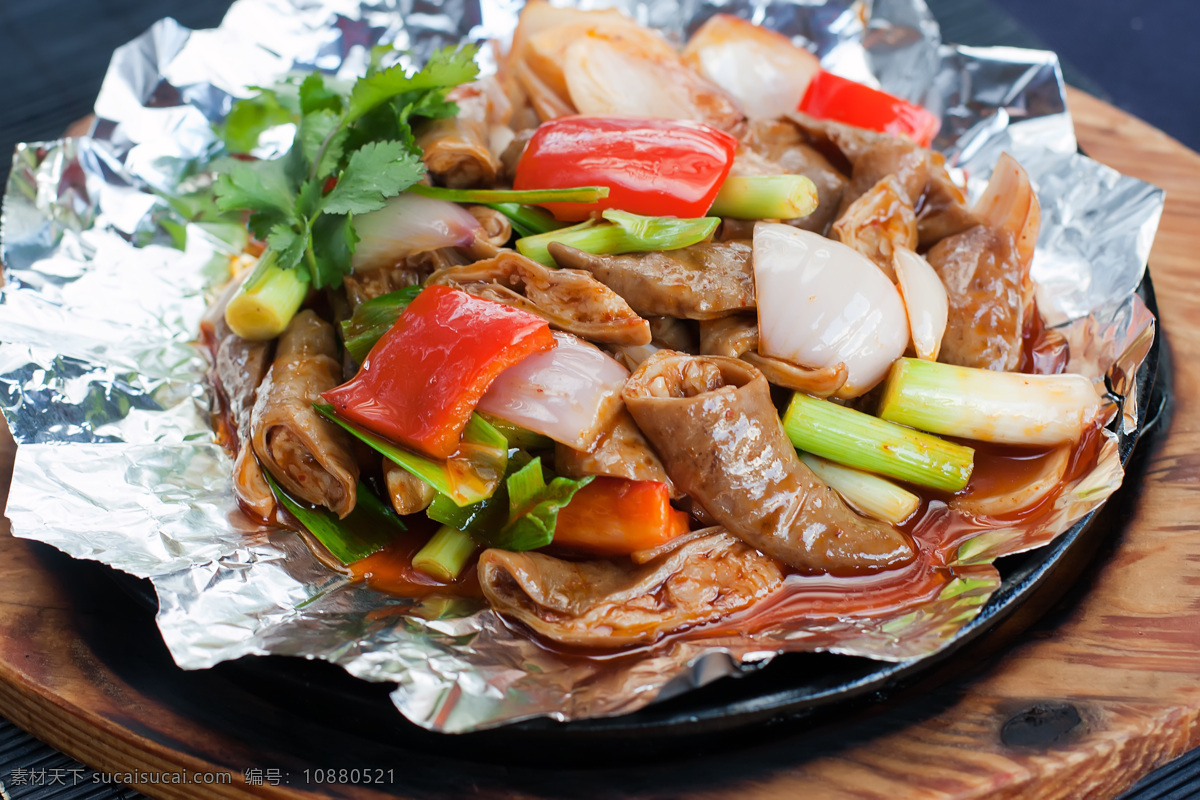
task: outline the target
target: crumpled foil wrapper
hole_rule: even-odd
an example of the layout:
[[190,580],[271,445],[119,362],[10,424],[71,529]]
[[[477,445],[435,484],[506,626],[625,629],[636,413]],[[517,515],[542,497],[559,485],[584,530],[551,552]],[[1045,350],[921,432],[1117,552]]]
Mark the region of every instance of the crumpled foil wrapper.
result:
[[[320,564],[297,534],[247,523],[230,490],[230,458],[214,441],[208,423],[205,361],[194,340],[213,283],[227,274],[225,245],[200,226],[188,224],[185,249],[172,248],[171,223],[183,224],[162,198],[219,147],[210,128],[251,85],[267,85],[292,69],[318,69],[351,77],[363,71],[371,45],[393,41],[419,61],[433,48],[462,41],[506,40],[516,23],[520,0],[237,0],[219,29],[191,32],[167,18],[115,53],[98,100],[92,136],[18,147],[3,209],[2,252],[7,281],[0,296],[0,406],[19,445],[8,509],[14,533],[152,580],[160,600],[158,626],[177,663],[192,670],[253,653],[325,658],[364,680],[395,682],[394,703],[407,718],[428,729],[459,733],[540,715],[562,720],[621,714],[791,651],[824,650],[896,661],[923,658],[946,646],[1000,583],[993,558],[1044,544],[1103,502],[1123,477],[1113,437],[1106,441],[1097,467],[1064,490],[1053,513],[1035,529],[990,531],[948,553],[944,586],[934,599],[872,617],[841,616],[801,626],[778,623],[750,634],[688,635],[621,656],[618,669],[578,660],[566,664],[472,600],[383,596]],[[935,143],[977,196],[1001,151],[1015,154],[1032,176],[1042,204],[1043,224],[1033,269],[1041,312],[1069,338],[1073,370],[1101,378],[1128,395],[1154,335],[1154,320],[1136,295],[1162,207],[1162,192],[1078,154],[1057,59],[1049,52],[943,45],[936,23],[921,0],[629,0],[616,5],[680,41],[713,13],[734,13],[787,33],[820,55],[827,68],[919,102],[943,116],[942,132]],[[1119,426],[1136,431],[1136,398],[1128,397]],[[287,146],[289,130],[262,146]]]

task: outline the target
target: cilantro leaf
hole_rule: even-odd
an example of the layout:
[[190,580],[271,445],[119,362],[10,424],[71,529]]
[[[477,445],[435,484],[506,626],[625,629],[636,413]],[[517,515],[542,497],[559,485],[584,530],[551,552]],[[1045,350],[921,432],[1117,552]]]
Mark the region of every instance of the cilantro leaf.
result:
[[341,124],[341,118],[335,112],[328,110],[318,110],[304,116],[297,135],[297,141],[304,155],[305,164],[317,166],[310,173],[318,177],[328,176],[335,172],[344,154],[344,144],[349,132]]
[[326,197],[322,207],[323,212],[336,214],[355,213],[366,213],[382,208],[387,198],[394,196],[418,181],[424,174],[424,165],[401,141],[368,143],[351,155],[334,188]]
[[262,133],[274,126],[294,121],[293,111],[281,101],[278,93],[272,90],[263,90],[259,95],[235,101],[219,130],[219,134],[229,152],[247,153],[255,148]]
[[316,178],[304,182],[301,187],[296,199],[296,210],[301,218],[308,220],[315,218],[319,211],[323,197],[323,188],[327,178]]
[[478,73],[478,67],[473,60],[478,47],[467,47],[456,49],[447,47],[434,53],[420,71],[410,76],[402,65],[398,64],[361,79],[355,84],[350,96],[347,121],[352,123],[376,107],[405,92],[439,89],[449,89],[474,79]]
[[307,224],[303,234],[297,233],[295,229],[283,223],[279,223],[272,227],[266,239],[267,244],[271,251],[276,253],[276,265],[283,269],[294,269],[299,267],[303,258],[308,241]]
[[217,207],[220,211],[243,210],[265,213],[274,213],[290,218],[294,210],[294,191],[286,171],[285,158],[264,161],[237,162],[230,171],[219,175],[215,189]]
[[348,216],[323,214],[317,219],[312,228],[312,244],[317,273],[311,276],[313,284],[317,289],[326,286],[336,287],[340,285],[344,276],[351,272],[351,259],[358,239],[353,230],[352,218]]
[[306,76],[299,88],[299,103],[301,114],[307,116],[320,111],[326,111],[340,116],[344,109],[344,102],[342,94],[335,88],[326,87],[324,76],[318,72],[313,72]]

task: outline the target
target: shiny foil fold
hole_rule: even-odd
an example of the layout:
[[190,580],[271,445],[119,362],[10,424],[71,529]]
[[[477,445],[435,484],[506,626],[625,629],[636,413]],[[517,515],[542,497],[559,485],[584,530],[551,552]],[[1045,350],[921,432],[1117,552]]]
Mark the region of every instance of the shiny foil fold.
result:
[[[506,40],[516,23],[520,0],[237,0],[219,29],[192,32],[167,19],[115,53],[96,105],[91,136],[18,147],[3,206],[2,249],[6,284],[0,292],[0,407],[19,445],[7,512],[15,535],[47,542],[71,554],[152,579],[160,599],[158,626],[177,663],[192,670],[249,654],[286,654],[327,659],[365,680],[395,683],[392,699],[405,716],[428,729],[460,733],[541,715],[563,720],[622,713],[764,662],[780,652],[823,650],[897,661],[923,658],[946,646],[1000,584],[994,558],[1045,544],[1103,502],[1122,481],[1114,438],[1108,438],[1097,466],[1063,491],[1054,513],[1035,529],[989,531],[953,549],[940,570],[941,588],[926,602],[870,616],[838,616],[801,626],[783,623],[682,637],[620,656],[617,670],[581,659],[567,663],[514,630],[478,601],[436,597],[413,599],[381,595],[320,564],[299,535],[246,522],[230,492],[230,461],[209,430],[205,361],[194,340],[213,283],[226,274],[227,245],[199,225],[186,224],[186,246],[177,250],[180,221],[163,198],[218,151],[211,128],[252,85],[268,85],[291,69],[318,69],[351,77],[363,71],[371,46],[392,41],[418,61],[434,48],[462,41]],[[1071,369],[1101,379],[1125,397],[1119,423],[1127,433],[1137,429],[1134,375],[1154,336],[1154,320],[1136,294],[1162,206],[1162,191],[1078,155],[1056,56],[1046,52],[946,45],[922,0],[630,0],[614,4],[679,41],[714,13],[734,13],[785,32],[821,56],[826,67],[920,102],[944,117],[936,144],[977,197],[998,154],[1008,150],[1026,166],[1038,190],[1044,220],[1033,269],[1041,311],[1071,342]],[[262,143],[265,155],[288,142],[288,130]],[[495,65],[486,47],[480,58],[485,71]]]

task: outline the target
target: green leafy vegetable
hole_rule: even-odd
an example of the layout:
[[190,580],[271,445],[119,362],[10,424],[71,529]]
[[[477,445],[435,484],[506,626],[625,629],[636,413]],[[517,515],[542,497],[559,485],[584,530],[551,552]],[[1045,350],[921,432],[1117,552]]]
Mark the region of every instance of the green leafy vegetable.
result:
[[324,199],[323,210],[328,214],[363,214],[383,208],[386,198],[394,196],[417,182],[424,175],[424,167],[418,155],[413,153],[403,142],[387,141],[368,144],[352,154],[336,185]]
[[603,221],[588,220],[577,225],[516,240],[516,247],[523,255],[546,266],[557,266],[547,250],[550,242],[559,242],[583,251],[600,255],[609,254],[680,249],[704,241],[712,235],[720,221],[717,217],[686,219],[670,217],[647,217],[612,209],[602,211]]
[[341,419],[330,405],[314,403],[313,407],[320,413],[395,463],[425,482],[460,506],[476,503],[491,496],[500,484],[508,463],[508,449],[506,440],[498,431],[477,414],[473,414],[464,431],[459,451],[445,461],[438,461],[405,449]]
[[371,72],[348,89],[318,73],[309,74],[297,85],[294,79],[236,103],[221,132],[229,149],[243,153],[253,148],[263,130],[289,120],[297,126],[291,150],[279,158],[260,161],[231,160],[222,167],[215,186],[216,204],[221,212],[250,211],[248,226],[255,236],[266,241],[280,269],[303,269],[315,288],[336,287],[349,272],[357,236],[353,228],[353,215],[373,211],[420,180],[425,172],[409,121],[455,115],[458,106],[445,98],[451,89],[476,77],[475,48],[445,49],[433,54],[423,69],[410,73],[400,65],[378,69],[384,55],[373,56]]
[[423,70],[411,75],[400,64],[374,73],[358,81],[350,94],[347,121],[352,123],[381,105],[398,97],[403,98],[405,106],[415,106],[420,99],[421,93],[451,88],[473,80],[479,71],[473,60],[476,50],[472,48],[455,49],[446,48],[432,55]]
[[610,189],[606,186],[588,186],[554,189],[522,190],[490,189],[457,189],[420,185],[411,188],[413,193],[436,199],[462,203],[532,203],[569,202],[594,203],[608,196]]
[[421,291],[422,287],[412,286],[371,299],[356,307],[350,319],[341,322],[344,343],[347,350],[354,359],[361,364],[377,341],[391,328],[402,313]]
[[339,519],[336,514],[322,507],[312,505],[294,498],[281,488],[269,473],[264,471],[264,475],[279,502],[295,518],[336,558],[344,564],[350,564],[380,550],[405,528],[400,518],[362,483],[358,483],[355,509],[344,519]]
[[489,546],[518,551],[536,549],[552,543],[558,513],[573,497],[575,493],[593,480],[591,475],[578,480],[555,476],[548,485],[544,481],[540,458],[535,458],[528,464],[508,477],[506,483],[509,500],[509,522],[503,529],[486,539]]
[[487,546],[516,551],[530,550],[546,546],[552,542],[558,513],[573,497],[578,490],[592,481],[591,476],[576,480],[557,476],[546,484],[540,458],[529,460],[515,457],[510,460],[505,482],[491,498],[471,506],[457,508],[448,498],[436,497],[427,510],[427,515],[434,520],[467,533]]
[[235,102],[218,131],[227,149],[234,153],[248,153],[256,147],[262,134],[270,128],[293,121],[298,111],[297,98],[292,95],[293,86],[285,85],[287,92],[263,88],[258,95]]
[[535,206],[506,202],[490,202],[484,204],[505,215],[509,220],[519,237],[529,237],[563,228],[567,225],[558,221],[548,212]]

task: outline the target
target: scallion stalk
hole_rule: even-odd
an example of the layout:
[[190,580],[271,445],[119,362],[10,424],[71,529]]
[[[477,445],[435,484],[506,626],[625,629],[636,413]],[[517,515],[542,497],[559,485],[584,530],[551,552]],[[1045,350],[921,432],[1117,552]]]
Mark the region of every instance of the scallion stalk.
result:
[[939,434],[1013,445],[1050,445],[1077,440],[1100,412],[1102,400],[1089,379],[1077,374],[1035,375],[977,369],[903,357],[894,364],[886,382],[879,412],[881,418]]
[[341,324],[344,343],[347,350],[354,359],[361,364],[377,341],[391,328],[402,313],[423,288],[419,286],[412,286],[373,298],[359,305],[354,311],[350,319],[344,320]]
[[816,187],[809,177],[801,175],[770,175],[766,176],[738,176],[727,178],[718,193],[709,212],[713,216],[741,219],[791,219],[808,216],[816,209],[818,202]]
[[306,274],[296,269],[281,269],[276,262],[276,254],[269,249],[262,254],[257,265],[248,275],[241,287],[225,308],[225,320],[231,330],[245,340],[265,340],[277,337],[284,331],[308,294],[309,280]]
[[516,240],[516,248],[525,256],[546,266],[557,266],[547,250],[550,242],[559,242],[577,249],[598,255],[671,250],[684,248],[706,240],[712,235],[720,221],[717,217],[683,219],[672,217],[648,217],[610,209],[603,212],[605,222],[589,220],[572,227]]
[[587,186],[566,188],[533,190],[473,189],[453,189],[416,184],[410,187],[407,191],[427,197],[459,203],[485,204],[494,203],[517,203],[530,204],[566,202],[594,203],[607,197],[609,193],[609,186]]
[[485,203],[484,205],[505,215],[521,237],[527,237],[560,229],[566,227],[566,223],[560,222],[547,212],[535,206],[516,203]]
[[436,490],[461,507],[482,501],[493,494],[505,475],[508,459],[508,444],[503,435],[477,414],[473,414],[464,431],[458,452],[445,461],[440,461],[412,452],[341,419],[329,404],[314,403],[313,407],[320,413],[401,467],[430,484]]
[[355,508],[345,519],[340,519],[331,511],[294,498],[279,486],[270,473],[264,470],[264,476],[280,504],[336,558],[344,564],[350,564],[380,550],[406,528],[399,517],[371,492],[363,482],[358,483]]
[[548,437],[489,414],[479,412],[481,416],[504,436],[510,447],[528,450],[550,449],[554,447],[554,441]]
[[903,523],[916,511],[920,504],[920,497],[882,477],[814,456],[808,453],[801,453],[800,458],[818,477],[837,492],[853,507],[865,515],[897,525]]
[[957,492],[967,484],[973,468],[973,449],[857,411],[795,392],[783,419],[785,431],[796,448],[838,463],[919,485],[945,491]]
[[437,580],[448,582],[455,580],[477,547],[476,543],[469,534],[447,525],[442,525],[434,535],[412,558],[412,564],[415,569]]

